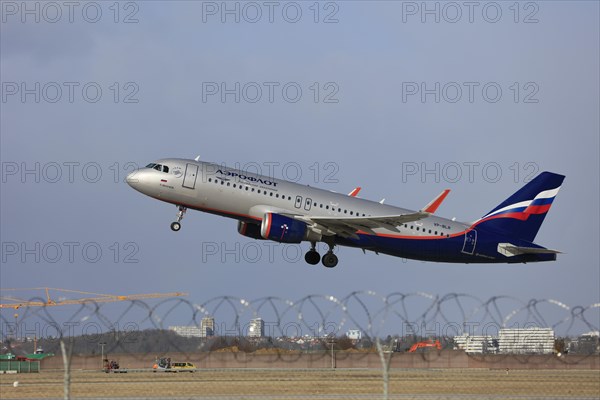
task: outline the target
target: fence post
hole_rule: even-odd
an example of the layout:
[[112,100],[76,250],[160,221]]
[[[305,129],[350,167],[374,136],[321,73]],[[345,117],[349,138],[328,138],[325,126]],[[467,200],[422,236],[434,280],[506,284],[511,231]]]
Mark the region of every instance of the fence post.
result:
[[385,353],[381,344],[379,337],[376,337],[376,348],[379,355],[382,366],[383,388],[383,400],[389,400],[389,371],[392,352],[390,349],[389,356],[386,359]]
[[63,361],[64,371],[64,400],[70,400],[70,386],[71,376],[70,372],[72,349],[73,349],[72,342],[72,337],[71,342],[68,351],[65,347],[64,339],[61,337],[60,344]]

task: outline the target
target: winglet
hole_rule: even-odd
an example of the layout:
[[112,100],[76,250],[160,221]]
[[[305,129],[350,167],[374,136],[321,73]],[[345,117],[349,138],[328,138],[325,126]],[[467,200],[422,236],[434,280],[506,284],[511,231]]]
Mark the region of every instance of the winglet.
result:
[[450,191],[450,189],[446,189],[439,195],[424,207],[421,211],[427,212],[431,214],[435,213],[435,212],[444,200]]
[[360,192],[361,188],[362,187],[357,187],[354,189],[349,193],[348,192],[348,196],[352,197],[356,197],[359,192]]
[[198,162],[200,159],[200,155],[198,155],[194,160]]

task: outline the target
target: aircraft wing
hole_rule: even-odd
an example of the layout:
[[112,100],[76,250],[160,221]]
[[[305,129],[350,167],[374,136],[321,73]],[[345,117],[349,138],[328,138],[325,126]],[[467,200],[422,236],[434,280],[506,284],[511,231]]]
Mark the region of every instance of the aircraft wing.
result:
[[[324,235],[337,235],[357,239],[359,238],[355,231],[363,231],[371,234],[375,234],[374,229],[383,228],[400,234],[397,226],[425,218],[433,214],[444,200],[450,191],[446,189],[419,211],[411,213],[385,216],[351,217],[325,217],[298,215],[291,215],[291,217],[304,221],[313,230]],[[352,197],[354,192],[358,193],[359,187],[348,195]]]
[[432,215],[427,212],[420,211],[414,213],[384,216],[354,217],[312,217],[297,215],[293,217],[307,223],[311,229],[319,231],[323,234],[336,234],[345,237],[349,237],[357,239],[356,231],[363,231],[374,234],[374,229],[383,228],[399,233],[397,226],[410,222],[419,220]]

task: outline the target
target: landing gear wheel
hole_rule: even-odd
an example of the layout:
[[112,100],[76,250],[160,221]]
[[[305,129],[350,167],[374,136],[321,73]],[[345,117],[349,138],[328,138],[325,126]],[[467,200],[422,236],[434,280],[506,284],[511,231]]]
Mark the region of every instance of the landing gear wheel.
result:
[[321,259],[320,255],[316,250],[312,249],[305,254],[305,260],[308,264],[313,265],[314,265],[318,264]]
[[170,226],[172,230],[176,232],[180,230],[181,229],[181,225],[180,223],[183,218],[184,215],[187,210],[187,208],[182,206],[178,206],[178,210],[179,210],[177,214],[176,221],[171,224]]
[[336,255],[333,252],[329,251],[322,257],[322,263],[325,267],[330,268],[331,268],[335,267],[338,263],[338,259]]

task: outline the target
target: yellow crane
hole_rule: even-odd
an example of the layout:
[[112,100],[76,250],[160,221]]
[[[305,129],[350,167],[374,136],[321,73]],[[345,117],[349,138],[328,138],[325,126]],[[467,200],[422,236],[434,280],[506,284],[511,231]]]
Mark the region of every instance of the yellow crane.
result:
[[[187,296],[189,294],[180,292],[143,294],[123,295],[113,295],[73,290],[43,287],[31,288],[20,289],[6,288],[0,289],[0,309],[7,308],[18,309],[22,307],[34,307],[55,306],[79,304],[90,303],[104,303],[108,302],[140,300],[150,299]],[[27,292],[33,293],[28,300],[18,297],[5,294],[8,292],[22,293]],[[65,294],[56,300],[51,298],[50,291],[54,291]],[[75,295],[82,296],[88,297],[70,298],[65,297]],[[45,294],[35,296],[35,293],[41,291]]]

